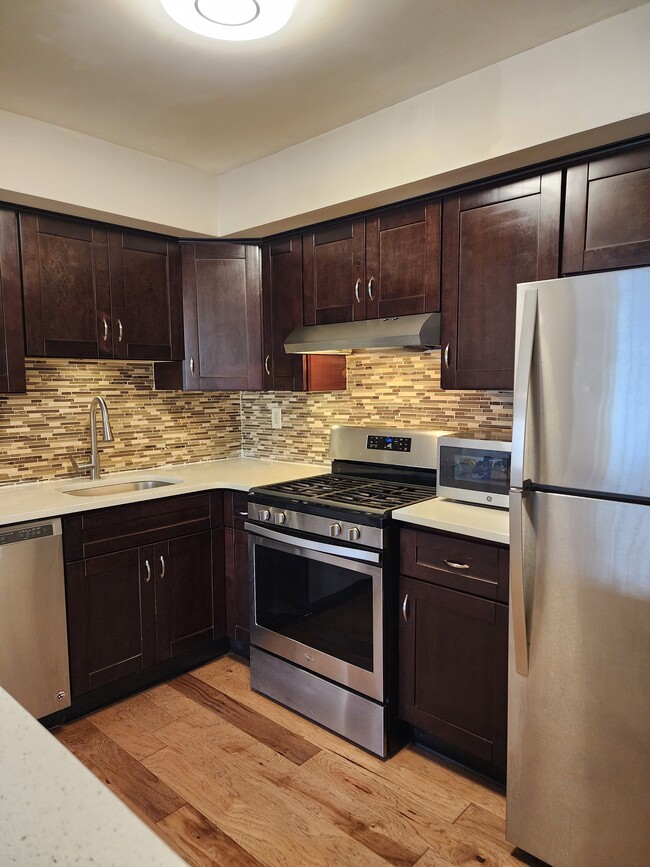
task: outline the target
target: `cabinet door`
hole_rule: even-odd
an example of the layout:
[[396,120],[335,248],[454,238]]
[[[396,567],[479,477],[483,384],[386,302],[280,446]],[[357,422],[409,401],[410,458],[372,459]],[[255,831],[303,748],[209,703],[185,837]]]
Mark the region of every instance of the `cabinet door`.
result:
[[284,342],[290,332],[303,324],[302,262],[302,238],[298,236],[269,242],[262,246],[262,287],[264,358],[264,390],[304,390],[305,386],[303,369],[305,356],[285,353]]
[[226,609],[227,621],[227,634],[230,639],[248,645],[250,641],[250,606],[248,542],[248,535],[245,531],[225,528]]
[[185,359],[183,383],[185,388],[193,390],[250,390],[262,388],[260,255],[258,246],[237,244],[208,243],[182,245],[183,304],[185,325]]
[[650,264],[650,145],[600,158],[567,169],[565,214],[562,264],[563,274]]
[[559,258],[561,173],[554,172],[499,186],[480,189],[445,199],[443,207],[442,301],[442,335],[443,357],[441,380],[443,388],[472,389],[513,389],[516,289],[518,283],[558,277]]
[[441,205],[439,200],[387,211],[366,221],[366,276],[364,290],[366,294],[366,318],[390,317],[438,311],[440,306]]
[[112,357],[113,345],[108,265],[107,230],[89,223],[46,215],[20,214],[20,230],[24,291],[26,350],[28,356],[92,358]]
[[149,667],[156,659],[154,576],[154,547],[148,546],[140,549],[135,548],[68,564],[66,580],[70,655],[71,687],[73,697]]
[[26,388],[24,356],[24,328],[23,324],[16,212],[0,209],[0,393],[25,392]]
[[180,277],[180,251],[176,241],[131,232],[111,231],[109,237],[110,272],[113,319],[113,346],[115,358],[158,360],[183,359],[181,286]]
[[156,588],[156,624],[158,661],[175,657],[188,651],[209,644],[213,639],[225,636],[225,627],[222,530],[212,532],[208,531],[159,543],[155,546],[154,561]]
[[402,609],[408,618],[400,617],[399,674],[399,716],[430,734],[438,741],[479,760],[501,768],[505,767],[507,689],[507,607],[498,603],[402,576],[400,583]]
[[365,220],[358,220],[350,222],[345,222],[305,235],[303,239],[303,249],[304,324],[309,325],[351,321],[365,318],[364,266],[365,258]]
[[329,391],[346,389],[346,356],[332,355],[309,355],[287,354],[284,349],[284,341],[292,330],[303,325],[303,269],[302,238],[298,236],[265,243],[262,248],[262,283],[264,378],[264,390],[317,391]]

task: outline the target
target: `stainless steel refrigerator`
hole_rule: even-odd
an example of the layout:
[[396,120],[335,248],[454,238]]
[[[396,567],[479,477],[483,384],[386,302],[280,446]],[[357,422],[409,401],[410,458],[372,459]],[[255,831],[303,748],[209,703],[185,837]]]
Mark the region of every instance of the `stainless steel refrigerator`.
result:
[[509,674],[509,723],[506,837],[511,843],[557,867],[646,867],[650,862],[650,267],[519,285],[510,504],[511,536],[511,586]]

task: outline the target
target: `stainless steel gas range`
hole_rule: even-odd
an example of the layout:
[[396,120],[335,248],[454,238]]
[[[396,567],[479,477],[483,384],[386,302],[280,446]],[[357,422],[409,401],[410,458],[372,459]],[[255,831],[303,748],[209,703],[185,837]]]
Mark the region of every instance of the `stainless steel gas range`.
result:
[[248,522],[251,577],[251,687],[336,732],[377,755],[387,757],[396,745],[396,694],[398,602],[397,593],[398,551],[397,529],[391,519],[391,510],[435,496],[437,440],[446,431],[404,430],[334,426],[330,438],[332,473],[253,489],[249,495]]

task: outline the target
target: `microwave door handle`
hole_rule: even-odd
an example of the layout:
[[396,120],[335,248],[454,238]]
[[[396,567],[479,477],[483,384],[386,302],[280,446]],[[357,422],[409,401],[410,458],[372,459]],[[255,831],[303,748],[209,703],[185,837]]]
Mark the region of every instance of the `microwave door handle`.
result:
[[379,552],[337,546],[318,541],[297,537],[246,522],[243,527],[252,534],[296,548],[310,550],[321,553],[333,555],[343,559],[365,562],[375,564],[380,563],[380,556]]

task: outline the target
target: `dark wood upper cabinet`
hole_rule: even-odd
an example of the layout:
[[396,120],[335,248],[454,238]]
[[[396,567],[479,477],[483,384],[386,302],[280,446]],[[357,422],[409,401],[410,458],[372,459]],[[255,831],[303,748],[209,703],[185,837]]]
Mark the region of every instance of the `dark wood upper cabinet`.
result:
[[365,319],[364,263],[365,259],[365,220],[360,220],[342,222],[313,232],[304,236],[303,254],[304,315],[304,325],[325,324]]
[[598,158],[567,169],[565,215],[562,260],[562,273],[567,274],[650,264],[650,145]]
[[155,378],[157,387],[204,391],[227,390],[262,390],[262,354],[260,254],[258,246],[215,242],[181,245],[181,259],[185,353],[183,365],[156,365]]
[[440,202],[433,201],[388,209],[383,213],[363,219],[342,222],[304,236],[304,274],[305,324],[323,324],[436,311],[440,309]]
[[20,214],[20,232],[23,267],[26,343],[27,355],[50,357],[107,358],[170,360],[183,358],[181,297],[178,242],[147,235],[110,229],[88,222],[47,215]]
[[346,387],[346,362],[344,356],[287,354],[284,349],[284,342],[291,331],[303,325],[303,256],[301,235],[265,243],[262,247],[262,297],[263,323],[264,389],[297,391],[314,390],[340,390]]
[[124,231],[110,230],[109,235],[109,267],[111,284],[113,351],[116,358],[156,360],[174,360],[183,358],[182,309],[179,244],[175,241]]
[[446,198],[443,204],[442,303],[442,362],[441,383],[443,388],[470,389],[513,389],[516,289],[518,283],[555,278],[559,273],[561,172],[557,171],[506,184],[482,188]]
[[0,208],[0,393],[20,393],[26,390],[24,355],[24,332],[21,295],[21,285],[16,212]]
[[20,214],[20,230],[23,276],[26,340],[26,355],[31,356],[92,358],[113,357],[113,334],[108,257],[108,234],[106,229],[83,221],[71,220],[53,215]]
[[366,221],[366,240],[365,303],[366,318],[379,318],[432,312],[440,309],[440,276],[441,208],[439,199],[429,202],[389,210]]

